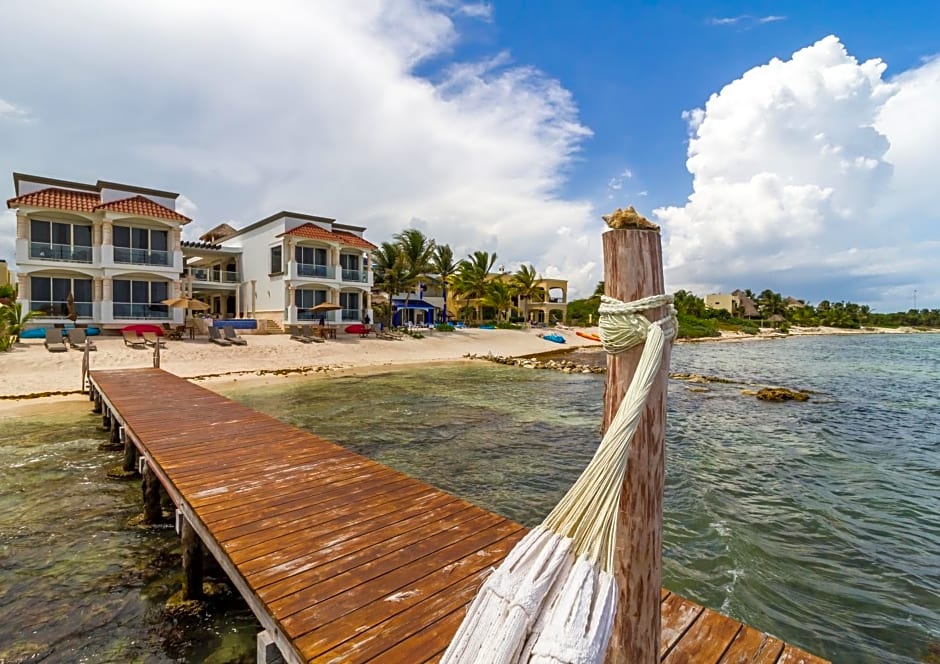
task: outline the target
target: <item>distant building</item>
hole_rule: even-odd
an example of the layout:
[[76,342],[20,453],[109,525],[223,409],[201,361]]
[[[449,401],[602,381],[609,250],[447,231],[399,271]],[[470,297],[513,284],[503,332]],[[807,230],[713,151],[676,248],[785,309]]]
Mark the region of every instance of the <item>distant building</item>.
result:
[[15,275],[13,272],[8,269],[7,263],[5,259],[0,259],[0,285],[8,285],[14,283]]
[[707,309],[718,310],[724,310],[733,315],[734,315],[739,306],[739,301],[737,296],[732,293],[718,293],[705,295],[704,302]]
[[794,298],[790,296],[785,299],[785,304],[788,309],[793,309],[802,308],[807,306],[805,301]]
[[737,297],[738,305],[735,315],[742,318],[755,319],[760,319],[761,315],[754,301],[742,290],[734,290],[732,294]]

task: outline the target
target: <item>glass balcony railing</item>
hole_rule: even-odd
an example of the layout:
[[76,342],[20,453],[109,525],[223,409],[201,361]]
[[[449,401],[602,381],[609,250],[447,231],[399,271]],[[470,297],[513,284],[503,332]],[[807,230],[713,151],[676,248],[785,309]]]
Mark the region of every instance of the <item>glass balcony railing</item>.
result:
[[88,246],[31,242],[30,245],[30,258],[39,259],[76,262],[87,263],[92,263],[92,247]]
[[146,265],[167,266],[171,265],[170,257],[170,253],[166,251],[130,248],[124,247],[114,246],[114,262],[141,265]]
[[168,306],[159,303],[151,304],[123,303],[113,302],[113,316],[117,319],[170,319]]
[[[50,317],[63,318],[68,317],[69,313],[68,305],[64,302],[58,302],[40,301],[32,300],[30,303],[30,310],[38,313],[39,317]],[[79,318],[92,318],[93,314],[92,302],[74,302],[74,306],[76,313]]]
[[340,311],[341,315],[341,321],[357,321],[361,320],[360,315],[360,309],[344,309]]
[[313,321],[318,322],[322,317],[326,323],[335,323],[336,320],[333,312],[315,312],[308,309],[298,309],[297,314],[297,319],[301,321]]
[[302,277],[307,277],[335,279],[335,267],[327,265],[300,263],[296,263],[297,276]]
[[344,269],[342,271],[342,280],[344,281],[364,283],[367,282],[368,274],[366,271],[354,269]]
[[240,281],[238,271],[225,271],[213,270],[210,268],[187,268],[187,272],[192,278],[194,282],[216,283],[229,284],[236,284]]

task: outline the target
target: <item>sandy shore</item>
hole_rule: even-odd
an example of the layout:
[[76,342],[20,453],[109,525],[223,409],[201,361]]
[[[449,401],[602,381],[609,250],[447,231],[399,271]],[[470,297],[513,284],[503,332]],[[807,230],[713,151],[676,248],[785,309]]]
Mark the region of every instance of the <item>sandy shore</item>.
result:
[[[554,330],[565,336],[566,344],[549,343],[539,337],[540,330],[483,330],[470,328],[448,333],[435,332],[422,339],[408,337],[395,341],[341,334],[337,339],[318,344],[305,344],[290,340],[287,335],[247,335],[248,346],[220,347],[204,339],[169,341],[161,352],[161,368],[184,378],[196,378],[209,387],[248,382],[270,383],[302,376],[371,371],[385,367],[403,367],[409,365],[461,361],[467,354],[517,356],[558,351],[566,348],[601,347],[597,342],[576,335],[573,329]],[[64,353],[48,353],[41,340],[24,340],[10,352],[0,353],[0,417],[56,413],[84,399],[80,394],[82,353],[73,349]],[[90,354],[92,369],[140,368],[153,366],[153,350],[127,347],[121,337],[105,336],[92,338],[98,349]],[[697,340],[703,342],[738,342],[780,339],[788,336],[841,334],[904,333],[916,332],[911,328],[850,330],[822,327],[804,328],[794,327],[787,336],[766,329],[757,336],[725,332],[722,337]],[[596,327],[582,330],[597,334]]]
[[[541,340],[538,330],[496,330],[464,329],[449,333],[435,332],[419,340],[406,336],[396,341],[339,334],[336,340],[307,344],[290,340],[287,335],[246,335],[248,346],[221,347],[202,339],[177,341],[168,340],[161,352],[161,368],[184,378],[205,377],[202,385],[256,378],[259,373],[268,381],[283,378],[270,372],[277,371],[289,375],[439,362],[458,361],[468,354],[523,355],[555,351],[568,347],[598,346],[596,342],[578,336],[572,331],[560,331],[567,341],[564,345]],[[25,340],[12,351],[0,354],[0,414],[34,403],[40,395],[50,395],[40,401],[65,397],[80,391],[82,352],[74,350],[57,353],[47,352],[41,340]],[[92,338],[98,349],[90,354],[92,369],[140,368],[153,366],[153,348],[129,348],[120,337],[100,336]]]

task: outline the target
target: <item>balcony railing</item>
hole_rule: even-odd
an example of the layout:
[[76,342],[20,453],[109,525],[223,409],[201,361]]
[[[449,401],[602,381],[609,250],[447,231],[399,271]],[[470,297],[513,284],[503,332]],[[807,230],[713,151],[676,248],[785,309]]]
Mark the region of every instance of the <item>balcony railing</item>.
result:
[[333,266],[316,264],[298,263],[296,264],[297,276],[302,277],[307,277],[335,279],[335,267]]
[[113,302],[113,316],[117,319],[169,319],[168,305],[158,304],[147,304],[125,303]]
[[[31,311],[39,312],[39,317],[50,317],[63,318],[68,317],[69,312],[68,305],[64,302],[36,301],[31,299],[30,306]],[[73,306],[78,317],[81,318],[91,318],[93,314],[92,302],[75,302]]]
[[341,321],[358,321],[362,319],[360,319],[361,311],[358,309],[344,309],[340,311],[341,315]]
[[297,315],[297,319],[301,321],[319,321],[322,317],[325,322],[330,323],[336,322],[333,312],[316,312],[302,309],[298,309]]
[[89,246],[32,242],[30,244],[30,258],[39,259],[65,261],[87,263],[92,263],[92,248]]
[[187,272],[192,278],[196,282],[231,284],[236,284],[240,281],[239,276],[237,271],[219,271],[208,268],[187,268]]
[[342,271],[342,280],[345,281],[365,283],[368,278],[368,274],[365,270],[347,269],[343,268]]
[[167,266],[171,265],[169,252],[160,250],[152,250],[122,247],[114,246],[114,262],[141,265],[148,265]]

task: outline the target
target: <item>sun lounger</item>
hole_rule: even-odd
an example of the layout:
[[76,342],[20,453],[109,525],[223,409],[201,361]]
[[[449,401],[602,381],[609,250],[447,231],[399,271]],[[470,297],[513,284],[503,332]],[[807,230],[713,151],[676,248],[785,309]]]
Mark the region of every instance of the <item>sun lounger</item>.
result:
[[143,332],[142,335],[145,344],[154,347],[159,344],[161,348],[165,348],[166,346],[164,342],[159,338],[155,332]]
[[87,338],[85,330],[80,328],[69,329],[67,333],[68,342],[71,347],[80,350],[84,350],[87,344],[88,350],[93,351],[97,350],[96,346],[91,340]]
[[290,336],[290,339],[296,341],[304,343],[310,343],[311,340],[303,336],[301,329],[298,328],[301,326],[288,325],[287,330]]
[[63,337],[61,328],[46,328],[44,345],[49,352],[64,352],[68,350],[68,348]]
[[232,343],[232,344],[237,345],[247,346],[248,344],[247,340],[237,334],[233,326],[224,326],[223,329],[224,338]]
[[223,338],[220,333],[218,328],[213,326],[208,328],[209,341],[218,345],[223,346],[231,346],[232,342],[228,340]]
[[147,343],[138,335],[136,331],[123,330],[122,333],[125,345],[137,348],[145,348]]
[[319,337],[315,337],[311,326],[301,326],[301,336],[304,341],[318,343],[323,343],[325,340]]
[[186,327],[185,325],[178,325],[174,328],[167,323],[163,324],[164,335],[167,339],[178,340],[182,340]]

